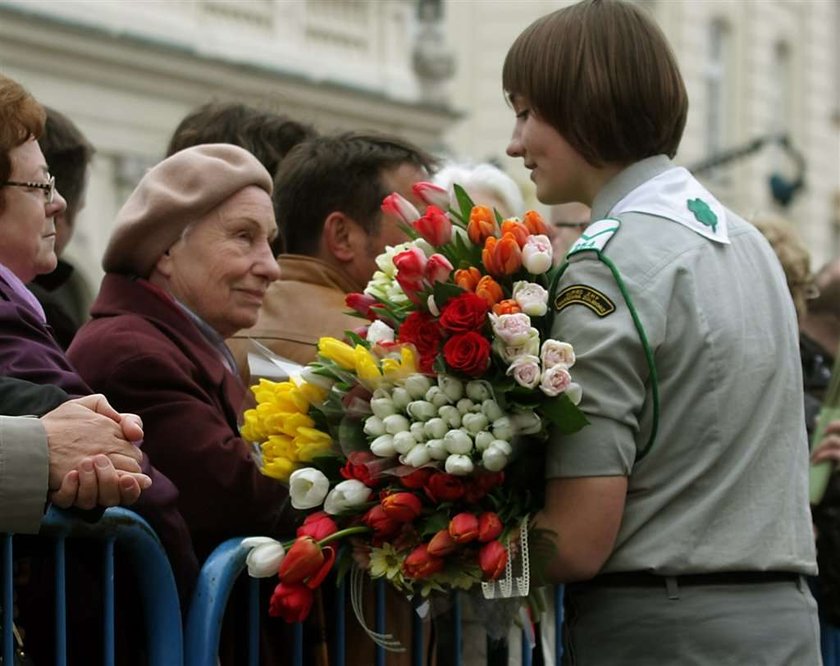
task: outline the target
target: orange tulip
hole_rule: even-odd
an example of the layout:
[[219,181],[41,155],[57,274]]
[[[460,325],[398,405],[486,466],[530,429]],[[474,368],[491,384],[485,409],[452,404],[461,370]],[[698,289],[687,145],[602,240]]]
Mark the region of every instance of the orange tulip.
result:
[[521,312],[521,308],[516,300],[512,299],[504,299],[492,306],[493,313],[497,315],[508,314],[515,314]]
[[537,211],[532,210],[525,212],[523,223],[532,235],[548,235],[549,231],[547,225],[541,216]]
[[521,268],[522,262],[520,246],[512,233],[505,233],[500,240],[489,236],[482,252],[482,261],[485,267],[491,275],[502,276],[511,275]]
[[454,280],[456,284],[467,291],[474,292],[482,276],[479,270],[475,267],[471,267],[469,268],[456,270],[454,276]]
[[514,236],[520,248],[524,246],[530,234],[529,230],[519,221],[509,219],[502,222],[501,232],[503,236],[509,233]]
[[471,212],[467,228],[468,235],[472,243],[476,245],[482,245],[487,238],[495,235],[497,228],[495,217],[492,209],[486,206],[474,206]]
[[476,287],[475,293],[485,301],[489,307],[493,307],[497,303],[503,299],[504,295],[502,288],[491,276],[485,276],[481,278]]

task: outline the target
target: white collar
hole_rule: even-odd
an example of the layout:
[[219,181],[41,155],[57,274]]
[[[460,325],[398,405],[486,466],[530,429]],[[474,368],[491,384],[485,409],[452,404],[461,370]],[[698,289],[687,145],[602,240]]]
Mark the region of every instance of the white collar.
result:
[[681,224],[709,240],[724,244],[729,244],[726,211],[723,205],[694,178],[689,171],[682,167],[673,167],[652,178],[630,192],[613,207],[608,215],[615,216],[625,212],[637,212],[658,216]]

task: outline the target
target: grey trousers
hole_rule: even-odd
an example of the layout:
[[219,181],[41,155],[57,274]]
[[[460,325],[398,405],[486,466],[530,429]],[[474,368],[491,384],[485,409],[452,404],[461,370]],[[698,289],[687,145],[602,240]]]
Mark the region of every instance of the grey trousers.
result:
[[746,584],[678,586],[671,577],[668,587],[600,587],[583,585],[567,585],[564,666],[821,666],[819,628],[816,604],[803,577],[799,581]]

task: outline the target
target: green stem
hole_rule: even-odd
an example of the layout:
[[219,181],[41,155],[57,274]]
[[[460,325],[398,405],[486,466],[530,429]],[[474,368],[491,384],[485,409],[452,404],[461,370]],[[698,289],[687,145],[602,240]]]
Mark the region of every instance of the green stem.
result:
[[367,533],[371,531],[370,527],[362,526],[353,526],[355,527],[346,528],[338,531],[322,539],[317,543],[322,547],[333,541],[355,534]]

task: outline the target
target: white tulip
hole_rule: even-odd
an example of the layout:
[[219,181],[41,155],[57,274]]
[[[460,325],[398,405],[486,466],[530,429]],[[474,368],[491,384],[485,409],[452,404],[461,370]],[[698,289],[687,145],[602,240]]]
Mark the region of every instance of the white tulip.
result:
[[417,445],[417,441],[409,431],[396,433],[393,437],[393,446],[397,453],[404,454]]
[[294,471],[289,477],[289,493],[291,504],[295,509],[304,510],[320,506],[329,491],[329,479],[319,470],[312,467],[306,467]]
[[504,416],[504,412],[495,400],[489,399],[483,401],[481,407],[482,411],[490,421],[494,421]]
[[404,382],[404,388],[408,391],[412,398],[416,400],[422,398],[427,392],[431,385],[429,378],[424,375],[417,373],[415,373],[406,378]]
[[443,439],[430,439],[424,444],[429,452],[431,458],[438,461],[447,459],[446,458],[450,455],[444,443]]
[[442,439],[445,435],[449,428],[448,424],[440,417],[431,419],[424,424],[424,428],[427,438],[432,439]]
[[391,397],[395,407],[398,409],[405,409],[412,399],[412,397],[406,389],[402,387],[394,387]]
[[445,471],[450,474],[460,476],[465,476],[471,474],[475,468],[472,461],[467,455],[456,455],[458,454],[448,456],[445,462]]
[[366,341],[372,344],[385,342],[390,343],[394,342],[395,338],[395,331],[385,323],[380,320],[375,320],[369,325],[366,336]]
[[551,268],[553,251],[550,239],[545,235],[530,235],[527,240],[521,251],[522,265],[528,272],[537,275],[545,273]]
[[394,439],[392,435],[386,434],[378,437],[369,444],[370,451],[376,456],[386,458],[396,455],[396,450],[394,446]]
[[385,427],[382,418],[376,415],[369,417],[365,420],[364,433],[372,437],[377,437],[385,433]]
[[408,431],[410,423],[406,417],[400,414],[395,414],[386,417],[382,420],[386,433],[394,435],[399,432]]
[[429,311],[432,316],[436,317],[440,317],[440,311],[434,298],[434,294],[430,294],[427,299],[427,306]]
[[438,415],[452,428],[460,427],[461,423],[461,415],[457,407],[450,405],[441,407],[438,411]]
[[427,464],[431,461],[431,453],[425,444],[418,444],[398,459],[402,464],[417,468]]
[[481,380],[475,380],[467,383],[466,388],[466,392],[468,397],[475,402],[480,403],[488,399],[493,397],[491,388],[488,382]]
[[248,537],[240,542],[243,547],[251,549],[246,558],[246,562],[249,576],[255,578],[264,578],[276,575],[280,565],[285,555],[285,550],[281,542],[268,537]]
[[482,453],[482,464],[487,471],[496,472],[501,471],[507,464],[508,460],[504,453],[497,448],[491,446]]
[[370,403],[373,414],[381,419],[396,413],[396,409],[390,397],[384,397],[380,398],[372,398]]
[[488,426],[489,422],[488,417],[482,413],[467,413],[462,418],[462,425],[472,436],[483,430]]
[[480,451],[483,451],[487,449],[495,438],[493,436],[489,431],[480,431],[474,436],[475,448]]
[[329,514],[334,515],[341,513],[346,510],[361,505],[367,501],[372,492],[365,484],[358,480],[354,479],[349,479],[341,482],[332,489],[327,496],[324,502],[324,511]]
[[506,416],[500,418],[493,421],[492,427],[492,431],[496,439],[510,441],[514,434],[514,428],[510,418]]
[[425,421],[437,416],[438,410],[432,403],[425,400],[414,400],[408,404],[406,411],[414,420]]
[[512,420],[516,433],[524,435],[529,435],[538,433],[542,428],[542,423],[540,418],[535,412],[520,412],[512,416]]
[[462,431],[453,429],[446,433],[444,437],[444,444],[450,454],[465,454],[471,451],[473,447],[473,441],[469,435]]
[[464,384],[458,379],[449,375],[444,375],[442,374],[437,376],[438,385],[449,398],[451,402],[456,402],[462,398],[464,394]]

